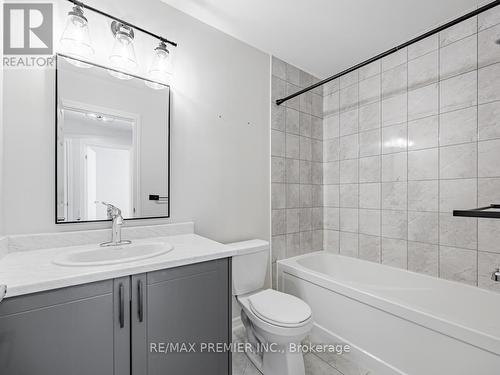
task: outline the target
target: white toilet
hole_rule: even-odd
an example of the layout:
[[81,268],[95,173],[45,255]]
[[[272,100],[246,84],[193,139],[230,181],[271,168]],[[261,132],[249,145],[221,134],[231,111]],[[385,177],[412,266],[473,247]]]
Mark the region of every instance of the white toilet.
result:
[[233,293],[241,307],[241,318],[246,330],[246,340],[255,348],[268,348],[259,352],[247,352],[248,357],[264,375],[305,375],[303,356],[300,351],[294,350],[309,333],[313,324],[311,309],[305,302],[294,296],[270,289],[262,289],[265,283],[269,252],[269,245],[262,241],[248,241],[244,243],[231,244],[235,246],[252,246],[256,251],[249,254],[232,257],[232,267]]

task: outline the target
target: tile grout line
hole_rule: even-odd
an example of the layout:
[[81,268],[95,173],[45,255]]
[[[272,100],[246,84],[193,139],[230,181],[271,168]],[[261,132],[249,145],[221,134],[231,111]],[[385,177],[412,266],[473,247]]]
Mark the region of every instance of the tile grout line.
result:
[[[441,199],[441,147],[440,143],[441,121],[441,58],[441,33],[438,33],[438,45],[437,54],[438,64],[437,68],[438,93],[437,99],[438,103],[437,109],[438,109],[437,121],[438,131],[437,130],[438,138],[437,146],[438,148],[437,166],[438,180],[438,199],[437,197],[438,212],[440,211]],[[441,228],[441,217],[439,212],[437,215],[437,258],[437,277],[439,278],[441,273],[440,256]]]
[[360,211],[359,207],[360,199],[359,170],[360,148],[359,129],[359,112],[360,90],[359,69],[356,70],[357,90],[357,95],[356,108],[355,108],[357,116],[356,122],[357,148],[357,165],[356,163],[357,171],[356,185],[357,187],[357,258],[360,258],[360,237],[361,239],[360,230]]
[[[286,162],[285,158],[285,179],[286,184],[285,189],[285,215],[284,219],[285,233],[285,257],[289,257],[288,240],[288,220],[287,222],[288,216],[288,176]],[[285,143],[284,141],[285,149],[285,157],[287,156],[287,116],[288,104],[285,108],[284,125]],[[288,91],[288,63],[285,63],[285,83],[286,91]],[[300,180],[300,169],[299,171],[299,182]],[[300,198],[300,191],[299,195]],[[299,203],[300,206],[300,200]],[[300,190],[300,186],[299,189]]]
[[[470,69],[448,77],[441,79],[441,78],[436,82],[430,83],[410,90],[408,91],[413,91],[424,88],[430,86],[438,84],[442,81],[444,81],[461,76],[462,75],[469,74],[477,70],[479,70],[496,65],[500,64],[499,60],[482,66],[478,63],[475,69]],[[342,110],[340,108],[339,110],[329,114],[324,118],[328,118],[338,114],[348,112],[354,108],[350,108]],[[396,94],[383,97],[383,100],[389,99],[399,96]],[[457,111],[463,108],[456,109],[448,110],[441,112],[442,114]],[[373,102],[367,102],[359,107],[364,107],[375,103]],[[499,101],[500,100],[491,100],[482,104],[486,104]],[[441,47],[438,47],[438,49],[430,52],[440,52]],[[330,96],[336,93],[337,91],[331,93],[326,96]],[[430,117],[431,116],[425,116],[421,118]],[[411,121],[418,120],[416,119],[412,119]],[[390,125],[396,125],[395,123]],[[312,115],[316,118],[317,116]],[[473,105],[468,107],[473,107]]]
[[[340,207],[337,214],[338,216],[338,228],[337,253],[341,255],[341,222]],[[338,196],[339,206],[340,204],[340,182],[341,178],[340,167],[340,160],[339,163],[339,167],[338,165],[339,171],[337,180],[338,190]],[[339,147],[337,151],[339,152],[339,157],[340,155],[340,112],[339,114],[338,121],[337,123],[338,127]],[[337,102],[339,109],[340,107],[340,99],[341,95],[340,82],[340,77],[338,80],[339,90],[339,94],[337,99],[338,103]]]
[[[479,204],[479,140],[480,138],[479,131],[479,67],[479,19],[480,18],[476,17],[476,28],[477,26],[476,35],[476,208]],[[479,287],[479,219],[476,219],[476,265],[475,269],[476,273],[475,278],[475,285]]]
[[382,152],[383,144],[382,146],[383,138],[383,118],[382,95],[382,83],[383,85],[382,76],[382,60],[379,60],[379,86],[380,84],[379,93],[379,126],[380,148],[380,152],[378,156],[380,169],[379,172],[379,183],[378,181],[379,189],[379,218],[380,248],[380,263],[383,263],[383,243],[382,234],[383,222],[382,199],[383,196],[382,191]]
[[[324,360],[315,353],[311,353],[316,359],[322,362],[329,367],[333,369],[337,372],[342,375],[346,375],[346,374],[335,367],[335,366]],[[320,375],[318,374],[310,374],[313,375]]]
[[[456,78],[466,74],[470,74],[478,70],[479,70],[496,65],[500,65],[500,61],[498,61],[479,67],[479,65],[474,69],[467,70],[460,73],[443,79],[439,78],[438,81],[426,84],[413,89],[408,89],[408,92],[412,92],[420,89],[435,85],[439,85],[440,82],[446,81],[452,78]],[[327,118],[328,118],[351,111],[355,108],[348,108],[346,109],[340,109],[337,111],[328,114]],[[474,105],[470,105],[465,107],[455,109],[440,111],[441,114],[449,113],[454,112],[476,106]],[[383,97],[382,96],[382,101],[394,98],[402,94],[395,94]],[[434,116],[435,115],[428,115],[410,120],[408,121],[412,122],[421,119]],[[494,100],[490,100],[480,104],[487,104],[500,101],[500,100],[496,99]],[[369,105],[376,103],[374,102],[369,102],[359,107],[365,107]],[[400,124],[402,123],[395,123],[388,125],[382,127],[386,127]],[[432,52],[440,52],[440,47],[439,49]]]
[[[438,37],[437,62],[437,88],[438,92],[437,101],[437,125],[438,127],[437,132],[438,136],[437,149],[438,150],[437,161],[438,194],[437,199],[438,211],[440,211],[441,201],[441,47],[441,33],[437,33]],[[441,215],[438,213],[437,218],[437,277],[440,277],[441,268],[440,261],[441,263],[440,249],[439,245],[441,241]]]
[[[360,156],[359,159],[363,159],[372,158],[380,155],[385,156],[406,153],[412,153],[424,151],[434,150],[438,148],[443,149],[461,146],[465,146],[475,144],[482,144],[495,141],[500,141],[500,136],[496,137],[492,137],[487,139],[456,143],[432,147],[427,147],[416,149],[399,151],[374,154]],[[287,156],[271,155],[273,157],[306,162],[313,164],[322,162],[317,160],[296,158]],[[466,179],[471,178],[496,178],[500,177],[500,174],[486,177],[471,176],[469,177],[456,177],[442,178],[445,180]],[[328,160],[327,163],[358,160],[357,157],[352,158],[347,158],[335,160]],[[297,182],[297,184],[310,185],[321,185],[318,183],[313,183]],[[347,135],[342,137],[328,139],[328,141],[348,137]],[[476,108],[479,106],[475,105],[464,109]],[[291,133],[286,133],[295,136],[299,136],[298,135]],[[313,138],[303,137],[309,139],[319,141]],[[274,129],[273,130],[281,133],[285,133]],[[376,131],[376,129],[368,131],[367,132]],[[405,124],[403,123],[396,125],[399,126]],[[431,117],[438,117],[438,115],[434,115]],[[412,181],[421,181],[419,180],[409,180]],[[355,133],[348,136],[356,135]],[[352,182],[342,183],[347,184]]]
[[410,66],[408,58],[408,49],[407,47],[406,52],[407,69],[406,73],[406,137],[407,141],[406,146],[406,203],[406,220],[407,218],[406,227],[406,270],[408,270],[409,263],[408,259],[409,249],[409,209],[408,211],[409,201],[409,146],[408,148],[409,142],[408,126],[409,114],[409,66]]
[[[442,111],[440,109],[440,114],[444,115],[466,110],[472,108],[476,107],[479,104],[468,105],[463,107],[459,107],[454,109]],[[432,114],[430,115],[426,115],[409,120],[407,121],[411,123],[437,116],[439,114]],[[383,128],[388,128],[393,127],[404,124],[404,122],[396,122],[380,126]],[[481,106],[500,102],[500,100],[496,99],[494,100],[490,100],[480,103],[479,105]],[[345,113],[350,111],[345,111],[343,112],[336,112],[325,118],[327,119],[333,117],[337,117],[341,114]],[[351,133],[336,137],[326,138],[327,140],[344,137],[356,134],[357,133]],[[362,130],[359,133],[363,133],[371,131],[378,130],[375,128],[370,129]],[[359,107],[362,108],[378,103],[376,102],[372,102],[364,106]],[[435,82],[429,86],[433,85],[438,86],[440,82]],[[500,66],[500,62],[495,64]],[[489,140],[490,139],[486,139],[482,141]],[[397,95],[391,98],[399,96]]]
[[[285,250],[289,257],[291,250],[288,245],[288,238],[293,234],[299,237],[299,253],[303,252],[304,245],[301,241],[302,234],[307,233],[310,238],[310,248],[306,249],[308,253],[312,248],[312,242],[314,230],[312,226],[312,216],[313,210],[316,206],[312,201],[310,205],[303,206],[301,197],[302,187],[307,186],[311,187],[311,200],[314,186],[321,186],[322,183],[317,184],[312,182],[312,167],[315,161],[312,161],[312,155],[309,161],[307,158],[301,158],[300,153],[300,143],[301,137],[308,139],[311,143],[311,152],[312,150],[312,141],[318,139],[312,137],[312,123],[315,118],[322,120],[322,117],[319,117],[312,114],[312,108],[310,113],[301,110],[299,101],[299,108],[298,109],[286,106],[285,110],[292,110],[298,114],[299,119],[298,127],[299,125],[298,133],[292,133],[287,131],[287,117],[285,113],[285,149],[286,147],[286,136],[287,134],[295,136],[299,138],[299,154],[298,158],[290,158],[285,154],[284,161],[293,160],[299,162],[299,171],[298,182],[294,183],[288,181],[287,169],[285,165],[285,236]],[[288,211],[291,210],[296,211],[298,215],[299,227],[297,232],[288,232]],[[288,206],[288,192],[290,185],[298,185],[298,206],[292,208]],[[311,118],[311,132],[310,136],[304,135],[301,134],[301,123],[300,119],[301,115],[305,115]],[[301,170],[300,166],[301,162],[305,162],[310,166],[311,178],[310,182],[301,182]],[[307,209],[309,213],[311,227],[306,230],[301,230],[300,227],[302,220],[300,219],[303,209]],[[296,85],[286,79],[285,84]],[[285,68],[288,69],[288,63],[285,63]],[[301,70],[298,70],[300,78]],[[322,99],[321,95],[317,94],[321,99]],[[322,160],[317,163],[322,164]]]

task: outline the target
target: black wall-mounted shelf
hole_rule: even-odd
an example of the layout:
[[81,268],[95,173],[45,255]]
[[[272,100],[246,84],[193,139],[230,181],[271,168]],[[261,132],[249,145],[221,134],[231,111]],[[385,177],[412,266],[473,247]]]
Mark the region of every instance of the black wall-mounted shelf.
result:
[[484,207],[477,208],[468,210],[453,210],[453,216],[464,217],[488,218],[495,218],[500,219],[500,204],[491,204],[491,205]]

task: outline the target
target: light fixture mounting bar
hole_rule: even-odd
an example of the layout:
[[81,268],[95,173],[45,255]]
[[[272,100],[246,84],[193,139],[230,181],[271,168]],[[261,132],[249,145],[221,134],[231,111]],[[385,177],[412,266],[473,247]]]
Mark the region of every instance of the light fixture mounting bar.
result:
[[175,47],[177,47],[177,43],[168,39],[153,33],[149,31],[118,18],[107,13],[85,4],[79,1],[75,0],[67,0],[75,5],[94,12],[104,16],[112,19],[118,22],[128,26],[136,30],[140,31]]

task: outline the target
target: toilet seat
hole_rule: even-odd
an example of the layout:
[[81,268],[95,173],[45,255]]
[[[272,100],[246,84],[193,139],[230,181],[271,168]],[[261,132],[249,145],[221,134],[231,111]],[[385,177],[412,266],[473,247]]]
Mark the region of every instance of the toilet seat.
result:
[[281,327],[298,327],[304,325],[310,320],[312,313],[310,307],[302,300],[294,296],[271,289],[267,289],[248,296],[248,304],[251,310],[257,317],[270,324]]

